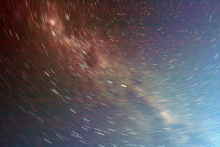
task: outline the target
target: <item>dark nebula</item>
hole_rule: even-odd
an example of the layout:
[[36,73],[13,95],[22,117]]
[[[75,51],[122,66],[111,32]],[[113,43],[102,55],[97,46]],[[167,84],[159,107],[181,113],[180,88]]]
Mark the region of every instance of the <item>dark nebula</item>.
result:
[[85,61],[89,67],[94,67],[97,63],[98,62],[96,57],[95,56],[95,49],[92,47],[91,47],[87,54],[85,56]]

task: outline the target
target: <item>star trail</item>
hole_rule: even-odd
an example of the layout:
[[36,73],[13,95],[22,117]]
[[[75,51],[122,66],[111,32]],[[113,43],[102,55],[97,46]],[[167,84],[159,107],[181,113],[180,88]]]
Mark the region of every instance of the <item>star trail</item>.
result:
[[183,0],[177,1],[171,0],[45,0],[2,0],[0,4],[0,109],[0,146],[11,147],[47,146],[70,147],[127,147],[131,146],[142,147],[216,147],[220,145],[219,130],[220,126],[219,121],[219,76],[220,60],[219,55],[220,51],[219,46],[220,37],[219,17],[220,19],[219,1],[204,0],[198,1]]

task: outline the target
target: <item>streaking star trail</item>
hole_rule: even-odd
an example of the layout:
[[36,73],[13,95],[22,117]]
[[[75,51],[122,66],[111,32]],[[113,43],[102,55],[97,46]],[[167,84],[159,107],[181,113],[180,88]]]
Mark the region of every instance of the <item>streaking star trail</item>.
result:
[[[72,146],[76,147],[115,146],[159,147],[214,146],[218,144],[218,135],[216,131],[219,127],[216,116],[218,114],[217,105],[212,105],[216,100],[218,81],[212,78],[218,77],[218,45],[219,35],[215,34],[219,30],[215,27],[215,33],[210,35],[214,28],[207,32],[201,27],[195,27],[201,22],[205,28],[217,18],[214,11],[219,11],[207,1],[194,3],[187,0],[182,2],[166,1],[146,1],[106,0],[102,1],[96,0],[43,0],[37,1],[19,0],[1,1],[0,19],[1,25],[0,63],[1,67],[0,76],[1,84],[0,114],[1,130],[0,141],[2,146]],[[205,9],[212,6],[213,12],[199,10],[197,7]],[[213,49],[210,54],[211,58],[207,56],[208,51],[205,47]],[[207,59],[205,64],[202,58]],[[210,111],[213,107],[217,110]],[[194,13],[195,9],[199,14]],[[188,26],[189,22],[193,25]],[[207,100],[210,96],[211,100]]]

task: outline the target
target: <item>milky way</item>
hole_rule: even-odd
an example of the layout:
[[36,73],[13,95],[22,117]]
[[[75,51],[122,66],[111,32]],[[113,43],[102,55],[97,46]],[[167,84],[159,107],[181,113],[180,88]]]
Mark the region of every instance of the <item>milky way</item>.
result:
[[[218,45],[219,29],[213,19],[219,18],[216,14],[217,8],[207,1],[195,3],[187,1],[176,2],[172,1],[135,1],[87,0],[65,1],[59,0],[19,1],[11,0],[1,2],[1,49],[0,53],[1,75],[1,87],[0,114],[1,130],[0,141],[2,146],[72,146],[76,147],[87,146],[138,146],[155,147],[216,146],[218,142],[218,135],[213,128],[220,128],[216,118],[218,110],[208,111],[218,105],[211,106],[216,99],[217,90],[219,81],[211,78],[218,77],[218,59],[219,54]],[[206,8],[213,7],[212,13]],[[213,48],[211,52],[205,48]],[[207,98],[211,97],[210,103]]]

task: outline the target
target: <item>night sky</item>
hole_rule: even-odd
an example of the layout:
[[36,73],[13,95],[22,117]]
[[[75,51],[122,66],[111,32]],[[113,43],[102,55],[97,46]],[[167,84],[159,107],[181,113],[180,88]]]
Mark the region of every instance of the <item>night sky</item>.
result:
[[220,2],[216,0],[1,0],[0,6],[0,146],[7,147],[27,147],[31,146],[38,147],[127,147],[131,146],[142,147],[220,147],[220,29]]

